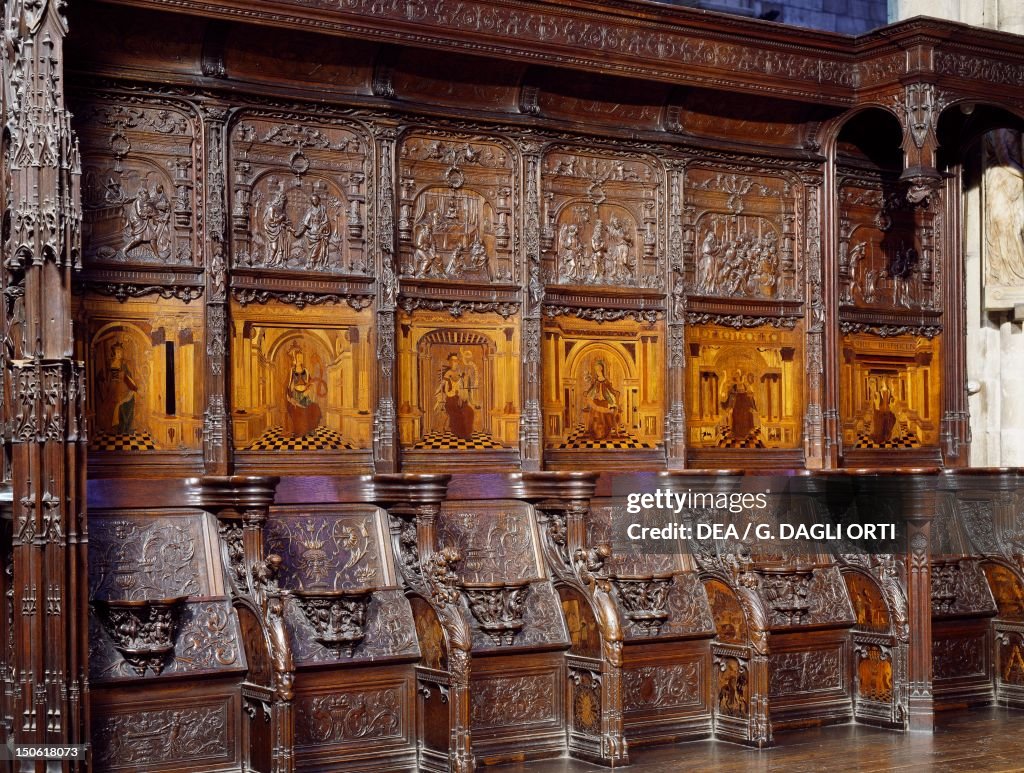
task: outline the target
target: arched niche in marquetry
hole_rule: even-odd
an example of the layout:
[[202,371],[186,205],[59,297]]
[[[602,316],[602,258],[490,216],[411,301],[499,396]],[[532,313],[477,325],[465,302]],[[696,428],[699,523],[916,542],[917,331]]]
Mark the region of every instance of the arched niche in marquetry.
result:
[[940,342],[942,323],[941,265],[937,259],[937,235],[941,234],[941,192],[919,200],[903,181],[903,130],[894,114],[877,106],[858,112],[844,122],[836,141],[836,212],[834,248],[840,333],[838,385],[843,454],[846,460],[897,456],[937,458],[942,416],[942,362]]

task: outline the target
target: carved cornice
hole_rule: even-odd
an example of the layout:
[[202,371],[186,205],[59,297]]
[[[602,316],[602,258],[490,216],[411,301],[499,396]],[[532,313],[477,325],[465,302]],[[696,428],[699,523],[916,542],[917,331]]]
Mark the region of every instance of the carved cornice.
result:
[[452,300],[430,299],[415,297],[402,297],[399,301],[399,307],[407,313],[411,313],[417,309],[423,309],[433,311],[447,311],[453,318],[458,318],[467,313],[497,313],[506,319],[518,313],[520,305],[518,302],[487,302]]

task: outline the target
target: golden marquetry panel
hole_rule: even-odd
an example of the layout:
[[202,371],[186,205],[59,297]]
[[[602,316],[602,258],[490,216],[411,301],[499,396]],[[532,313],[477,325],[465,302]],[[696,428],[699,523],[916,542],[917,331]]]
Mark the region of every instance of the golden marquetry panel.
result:
[[294,307],[273,300],[265,305],[232,306],[232,415],[235,447],[239,449],[274,452],[303,451],[337,451],[370,446],[373,348],[370,341],[371,319],[369,311],[356,311],[346,305],[309,307],[298,314]]
[[662,322],[649,323],[626,319],[613,322],[586,321],[572,315],[546,319],[543,334],[543,403],[545,444],[547,448],[596,450],[615,449],[653,449],[663,442],[664,408],[664,326]]
[[738,329],[716,325],[695,325],[687,329],[688,417],[688,438],[690,447],[713,448],[799,448],[801,444],[804,400],[803,395],[802,332],[798,326],[792,330],[765,325],[759,327]]
[[179,451],[201,449],[204,404],[202,371],[205,352],[201,306],[154,295],[120,301],[88,293],[76,301],[77,357],[87,363],[87,414],[90,450],[116,452]]
[[941,378],[939,337],[927,338],[907,334],[884,338],[868,333],[853,333],[842,336],[840,348],[840,405],[844,447],[860,449],[908,449],[937,445],[939,437]]
[[520,367],[519,323],[517,318],[504,318],[497,314],[475,314],[457,319],[446,312],[418,311],[411,313],[400,313],[398,321],[399,426],[401,443],[404,447],[425,450],[469,451],[518,447],[520,403],[519,377]]

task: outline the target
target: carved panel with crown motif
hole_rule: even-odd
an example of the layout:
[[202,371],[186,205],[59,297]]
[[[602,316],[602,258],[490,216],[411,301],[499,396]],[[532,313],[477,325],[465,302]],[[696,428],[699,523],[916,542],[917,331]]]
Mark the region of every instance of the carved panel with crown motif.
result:
[[660,288],[664,285],[661,241],[656,217],[661,205],[660,170],[653,157],[594,152],[570,147],[554,149],[545,156],[542,167],[543,216],[541,242],[545,281],[549,283],[592,286],[601,285]]
[[235,267],[303,271],[331,274],[365,274],[368,269],[365,248],[367,190],[371,183],[365,139],[356,127],[346,124],[316,123],[302,117],[246,113],[232,127],[230,137],[230,173],[232,253]]
[[458,280],[485,283],[514,281],[516,274],[513,255],[516,233],[514,210],[517,194],[514,174],[515,156],[512,150],[496,139],[431,131],[412,132],[403,138],[399,154],[399,211],[398,228],[401,276],[422,279]]

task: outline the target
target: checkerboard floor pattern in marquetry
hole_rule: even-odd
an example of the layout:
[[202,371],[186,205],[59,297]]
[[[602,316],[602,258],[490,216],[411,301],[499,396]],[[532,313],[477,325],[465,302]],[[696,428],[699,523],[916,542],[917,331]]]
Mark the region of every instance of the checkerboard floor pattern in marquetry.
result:
[[412,447],[416,450],[475,450],[502,449],[506,447],[493,439],[488,433],[480,432],[474,432],[470,439],[460,438],[447,431],[428,433]]
[[760,428],[756,428],[744,438],[737,438],[727,431],[723,433],[718,442],[718,448],[737,448],[741,449],[760,448],[766,448],[761,436]]
[[656,446],[641,441],[631,434],[622,433],[597,441],[589,437],[585,426],[577,425],[564,442],[553,447],[559,449],[652,449]]
[[156,446],[150,434],[144,431],[127,434],[123,434],[102,432],[91,437],[88,445],[91,450],[117,452],[151,451],[156,450]]
[[316,427],[311,433],[301,436],[292,435],[284,431],[282,426],[274,426],[264,432],[255,442],[248,446],[248,450],[299,451],[334,450],[351,449],[355,448],[337,432],[322,426]]
[[889,441],[880,444],[876,442],[865,432],[858,432],[857,442],[854,448],[861,449],[912,449],[919,448],[921,444],[919,440],[913,432],[908,432],[892,437]]

